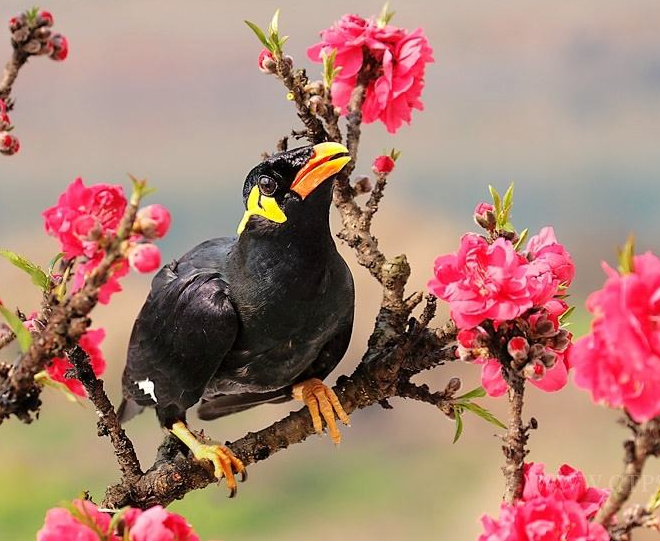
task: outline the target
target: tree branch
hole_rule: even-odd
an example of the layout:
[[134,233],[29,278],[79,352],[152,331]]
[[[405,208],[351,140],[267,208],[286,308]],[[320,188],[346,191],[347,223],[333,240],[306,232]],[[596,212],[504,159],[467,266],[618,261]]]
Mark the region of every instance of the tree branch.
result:
[[524,477],[524,461],[527,454],[526,446],[528,438],[528,428],[524,426],[522,419],[523,402],[525,385],[524,379],[512,371],[507,379],[509,385],[508,390],[509,412],[507,433],[503,438],[504,442],[502,449],[505,456],[505,465],[501,468],[505,478],[505,488],[504,501],[510,504],[522,496]]
[[131,234],[141,195],[135,190],[118,228],[117,234],[110,243],[101,262],[90,275],[81,289],[61,303],[54,291],[49,294],[47,304],[50,313],[43,331],[36,336],[29,349],[0,381],[0,423],[13,414],[25,423],[30,423],[42,404],[39,397],[42,387],[34,383],[34,376],[45,368],[48,362],[54,357],[61,355],[74,347],[91,323],[88,315],[97,304],[99,290],[112,274],[114,266],[124,257],[125,242]]
[[660,455],[660,420],[656,418],[644,424],[638,424],[629,420],[627,424],[633,433],[633,438],[624,442],[624,468],[615,486],[611,491],[606,502],[599,511],[594,520],[608,528],[616,515],[629,498],[641,475],[645,464],[648,457]]

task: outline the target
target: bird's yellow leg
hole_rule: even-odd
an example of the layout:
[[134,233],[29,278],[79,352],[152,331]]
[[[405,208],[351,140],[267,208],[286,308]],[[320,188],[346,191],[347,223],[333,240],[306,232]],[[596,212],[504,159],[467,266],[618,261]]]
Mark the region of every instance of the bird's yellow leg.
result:
[[207,444],[200,442],[194,434],[189,429],[184,422],[179,421],[173,424],[170,431],[190,449],[197,460],[202,461],[206,460],[211,462],[214,468],[214,474],[219,481],[224,476],[227,481],[227,485],[230,491],[230,497],[234,497],[237,491],[237,485],[234,473],[240,473],[244,482],[247,477],[247,472],[241,460],[236,457],[228,447],[218,444]]
[[350,425],[350,420],[334,391],[323,383],[320,379],[312,378],[293,386],[292,394],[295,399],[302,400],[308,407],[316,433],[322,433],[323,426],[322,419],[326,422],[328,428],[328,432],[332,440],[335,444],[339,444],[341,440],[341,434],[337,427],[335,419],[335,412],[340,420],[346,425]]

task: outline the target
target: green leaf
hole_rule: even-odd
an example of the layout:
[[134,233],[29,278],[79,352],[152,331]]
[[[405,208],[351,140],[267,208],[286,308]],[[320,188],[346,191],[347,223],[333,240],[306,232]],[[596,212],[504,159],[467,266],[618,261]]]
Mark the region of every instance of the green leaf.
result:
[[522,247],[526,241],[529,233],[529,229],[525,228],[520,234],[518,240],[514,246],[515,251],[519,251]]
[[568,320],[573,313],[576,307],[575,306],[571,306],[559,317],[559,321],[560,325],[566,325],[568,324]]
[[458,441],[463,431],[463,424],[461,415],[462,409],[457,405],[453,405],[453,411],[456,423],[456,429],[453,441],[454,445]]
[[381,28],[385,27],[391,20],[396,13],[393,11],[389,12],[389,1],[384,4],[384,5],[377,19],[377,27]]
[[329,90],[336,76],[341,69],[341,67],[337,68],[335,66],[335,62],[337,51],[337,49],[333,49],[331,53],[327,54],[324,50],[322,53],[323,65],[323,73],[324,85]]
[[634,272],[635,237],[635,236],[631,234],[623,248],[619,249],[618,255],[620,272],[623,274],[629,274]]
[[254,33],[260,41],[271,53],[273,49],[271,44],[268,41],[263,31],[255,24],[247,20],[243,20],[246,24]]
[[18,316],[3,305],[0,305],[0,313],[4,318],[9,326],[16,336],[20,348],[23,353],[27,352],[32,342],[32,336]]
[[50,280],[44,271],[38,266],[27,259],[9,250],[4,249],[0,249],[0,255],[6,259],[15,266],[29,274],[34,284],[45,291],[49,286]]
[[61,252],[59,253],[53,257],[49,263],[48,270],[48,276],[52,276],[56,264],[63,258],[64,254],[65,253]]
[[[503,198],[503,202],[502,204],[503,208],[503,212],[508,215],[508,211],[509,212],[512,206],[513,202],[514,183],[512,182],[508,188]],[[506,220],[509,216],[505,216]]]
[[499,194],[495,188],[490,184],[488,187],[490,193],[493,200],[495,215],[498,216],[501,214],[502,207],[501,203],[501,199]]
[[462,395],[455,398],[455,399],[459,400],[464,399],[469,399],[474,398],[483,397],[487,394],[483,387],[480,386]]
[[464,404],[464,408],[492,424],[503,429],[507,428],[505,424],[499,420],[492,414],[484,408],[474,403],[469,402]]
[[280,9],[277,9],[274,14],[268,28],[268,32],[271,37],[276,37],[278,36],[279,28],[279,19]]

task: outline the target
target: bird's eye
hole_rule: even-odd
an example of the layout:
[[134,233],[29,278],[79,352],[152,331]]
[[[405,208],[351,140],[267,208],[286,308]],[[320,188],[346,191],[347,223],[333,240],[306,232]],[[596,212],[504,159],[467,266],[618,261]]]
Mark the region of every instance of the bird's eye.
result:
[[270,196],[275,193],[277,188],[277,184],[275,180],[270,177],[266,176],[260,177],[258,182],[261,193],[266,196]]

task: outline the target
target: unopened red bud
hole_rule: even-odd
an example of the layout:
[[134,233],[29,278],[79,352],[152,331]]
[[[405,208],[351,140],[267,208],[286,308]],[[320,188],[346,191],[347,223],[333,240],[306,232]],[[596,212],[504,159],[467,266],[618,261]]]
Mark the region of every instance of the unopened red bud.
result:
[[264,48],[261,52],[258,59],[258,64],[259,68],[262,73],[271,74],[275,73],[276,69],[276,63],[271,53],[268,49]]
[[53,17],[51,13],[47,11],[41,11],[38,16],[38,21],[37,19],[38,24],[43,24],[47,26],[52,26],[54,22],[54,21]]
[[14,32],[20,28],[21,28],[22,24],[23,24],[19,17],[12,17],[9,21],[9,28],[11,32]]
[[481,227],[489,231],[493,231],[496,226],[496,219],[493,205],[486,203],[480,203],[475,208],[473,217],[476,223]]
[[143,235],[146,239],[154,239],[161,238],[166,235],[171,223],[171,216],[169,210],[160,204],[153,204],[140,209],[137,214],[135,226],[137,231]]
[[545,376],[546,372],[546,368],[543,363],[535,360],[525,365],[523,372],[523,377],[534,380],[540,380]]
[[390,156],[382,155],[377,157],[374,161],[372,165],[372,170],[377,174],[388,174],[395,168],[395,162]]
[[128,250],[128,258],[130,266],[141,273],[148,273],[154,271],[160,267],[161,257],[158,247],[150,243],[144,243],[140,244],[134,245]]
[[0,132],[3,132],[8,131],[11,126],[10,120],[8,115],[4,112],[0,112]]
[[53,49],[50,55],[50,58],[56,61],[62,61],[66,59],[68,55],[68,42],[65,36],[58,34],[54,34],[50,39]]
[[16,154],[20,148],[20,144],[18,139],[13,135],[5,132],[0,134],[0,153],[8,156]]
[[521,336],[517,336],[512,338],[507,345],[507,350],[510,356],[516,361],[526,359],[529,353],[530,348],[528,342],[525,338]]

